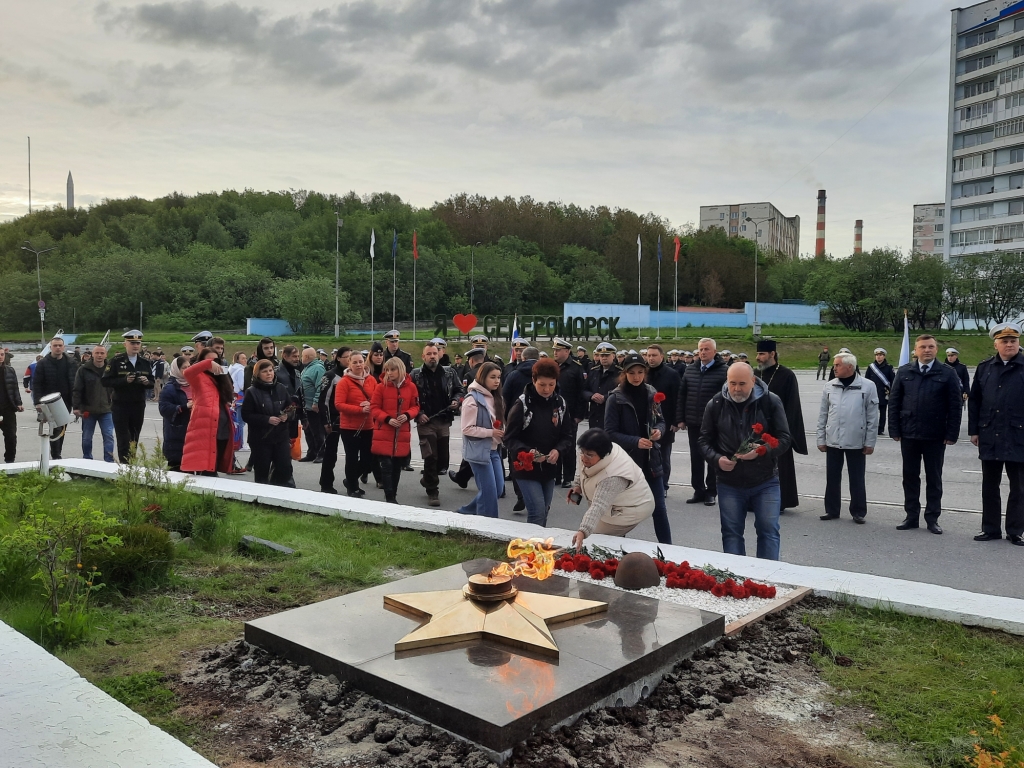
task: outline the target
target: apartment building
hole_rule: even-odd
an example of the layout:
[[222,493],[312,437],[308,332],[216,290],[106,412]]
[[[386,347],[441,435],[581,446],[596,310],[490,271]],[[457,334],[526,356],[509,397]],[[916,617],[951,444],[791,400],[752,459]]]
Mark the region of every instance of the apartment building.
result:
[[946,212],[945,203],[918,204],[913,206],[913,241],[912,252],[916,254],[930,254],[943,253],[947,234],[945,225],[946,221]]
[[938,216],[932,222],[922,213],[919,236],[918,210],[937,206],[914,206],[914,249],[927,252],[927,226],[931,226],[932,250],[948,258],[1010,250],[1024,250],[1024,1],[992,0],[952,11],[946,192],[943,223]]
[[770,202],[744,204],[705,206],[700,206],[700,228],[722,227],[729,236],[741,237],[756,241],[761,249],[767,252],[772,251],[781,253],[790,258],[798,258],[800,238],[800,216],[786,217]]

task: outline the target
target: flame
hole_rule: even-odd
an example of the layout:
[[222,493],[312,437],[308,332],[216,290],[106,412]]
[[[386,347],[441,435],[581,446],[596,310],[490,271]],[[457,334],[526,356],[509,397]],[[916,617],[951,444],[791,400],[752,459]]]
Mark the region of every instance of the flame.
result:
[[553,543],[553,538],[544,539],[536,538],[525,540],[517,538],[509,542],[507,549],[507,555],[513,562],[499,564],[490,572],[489,576],[523,576],[539,580],[543,580],[553,575],[555,564],[555,554],[558,550]]
[[550,663],[519,655],[515,653],[509,662],[496,668],[493,675],[501,684],[506,700],[507,711],[515,718],[521,717],[550,701],[553,697],[555,689],[554,671]]

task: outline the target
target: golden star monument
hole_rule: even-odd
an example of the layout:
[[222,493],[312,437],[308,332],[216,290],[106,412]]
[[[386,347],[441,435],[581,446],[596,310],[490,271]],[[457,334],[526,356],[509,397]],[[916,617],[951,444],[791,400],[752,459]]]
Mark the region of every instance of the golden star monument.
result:
[[547,625],[601,612],[607,609],[608,603],[515,590],[510,597],[499,599],[475,599],[468,589],[388,595],[384,597],[384,605],[430,620],[395,643],[395,652],[484,638],[557,658],[558,648]]

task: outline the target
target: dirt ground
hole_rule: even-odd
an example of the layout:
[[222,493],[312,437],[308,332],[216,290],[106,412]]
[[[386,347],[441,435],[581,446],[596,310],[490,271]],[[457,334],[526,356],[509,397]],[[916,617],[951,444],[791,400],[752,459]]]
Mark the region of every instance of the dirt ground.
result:
[[[821,645],[817,632],[801,623],[804,612],[821,608],[826,603],[812,599],[763,621],[679,663],[645,701],[632,708],[605,709],[585,714],[575,724],[533,736],[516,748],[508,764],[514,768],[672,768],[679,766],[794,768],[864,768],[868,766],[907,766],[919,764],[913,757],[866,739],[864,731],[874,716],[862,710],[835,706],[836,697],[808,660]],[[326,768],[376,765],[409,768],[487,768],[492,763],[484,753],[442,731],[395,714],[379,702],[331,676],[326,678],[277,658],[239,639],[188,657],[185,670],[169,682],[183,703],[176,715],[203,724],[198,749],[222,767],[275,766],[282,768]]]

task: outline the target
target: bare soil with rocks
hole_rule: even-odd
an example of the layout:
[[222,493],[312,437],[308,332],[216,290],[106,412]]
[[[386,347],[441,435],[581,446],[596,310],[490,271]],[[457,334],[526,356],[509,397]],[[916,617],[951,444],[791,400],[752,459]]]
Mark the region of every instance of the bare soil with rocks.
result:
[[[868,740],[862,733],[874,716],[858,709],[835,707],[833,693],[808,660],[822,646],[818,634],[801,620],[807,611],[825,609],[827,601],[808,599],[680,662],[647,699],[634,707],[605,709],[584,714],[575,724],[532,736],[515,749],[508,766],[556,768],[662,768],[685,765],[718,767],[759,766],[766,768],[855,768],[914,764],[908,756]],[[171,683],[182,704],[176,715],[202,724],[199,749],[223,767],[268,766],[315,768],[386,766],[400,768],[486,768],[493,764],[483,752],[441,730],[397,714],[372,697],[337,680],[287,662],[239,639],[194,655]]]

